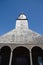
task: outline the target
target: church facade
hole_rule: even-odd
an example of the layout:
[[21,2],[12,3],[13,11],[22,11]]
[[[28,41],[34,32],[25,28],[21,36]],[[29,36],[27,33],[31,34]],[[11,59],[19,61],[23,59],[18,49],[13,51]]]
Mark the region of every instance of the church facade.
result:
[[18,20],[17,18],[16,21],[15,29],[14,29],[7,33],[1,36],[0,37],[0,65],[43,65],[43,36],[35,32],[30,29],[29,30],[28,24],[28,20],[26,16],[24,16],[26,15],[22,13],[18,16]]

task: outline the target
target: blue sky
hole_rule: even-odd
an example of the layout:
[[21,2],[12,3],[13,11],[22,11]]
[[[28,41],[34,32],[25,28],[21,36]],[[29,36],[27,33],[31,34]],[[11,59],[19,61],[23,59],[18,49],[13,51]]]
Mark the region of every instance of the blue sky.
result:
[[15,28],[16,18],[17,20],[18,15],[22,12],[24,12],[26,15],[29,21],[28,22],[30,30],[31,28],[34,32],[35,31],[41,34],[42,36],[43,34],[43,0],[0,0],[0,35],[2,35],[11,30]]

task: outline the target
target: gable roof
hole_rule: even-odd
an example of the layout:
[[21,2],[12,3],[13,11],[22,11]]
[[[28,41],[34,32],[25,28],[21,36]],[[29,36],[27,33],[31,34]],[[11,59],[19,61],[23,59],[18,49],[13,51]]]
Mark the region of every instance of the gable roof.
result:
[[14,29],[9,32],[1,36],[0,37],[0,43],[16,43],[14,44],[21,43],[19,44],[29,43],[30,45],[30,42],[34,43],[32,42],[39,43],[43,43],[43,37],[39,34],[31,30],[30,29],[26,30],[19,31],[15,29]]

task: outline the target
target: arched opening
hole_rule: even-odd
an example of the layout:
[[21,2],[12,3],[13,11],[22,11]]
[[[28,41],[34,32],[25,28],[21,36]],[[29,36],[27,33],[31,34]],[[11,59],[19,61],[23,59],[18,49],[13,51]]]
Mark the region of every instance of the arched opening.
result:
[[5,46],[1,48],[0,51],[0,65],[9,65],[10,56],[11,50],[8,46]]
[[34,46],[36,47],[33,47],[31,51],[32,53],[32,57],[33,65],[43,65],[43,51],[40,47]]
[[12,64],[13,65],[30,65],[30,54],[28,49],[24,47],[20,46],[20,47],[15,48],[13,51]]

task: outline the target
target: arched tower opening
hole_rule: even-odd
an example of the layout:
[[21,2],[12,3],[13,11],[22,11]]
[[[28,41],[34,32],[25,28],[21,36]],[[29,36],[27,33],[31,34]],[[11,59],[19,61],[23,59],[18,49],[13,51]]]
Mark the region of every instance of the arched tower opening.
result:
[[13,65],[30,65],[30,53],[28,49],[24,47],[20,46],[20,47],[15,48],[13,51],[12,64]]
[[36,46],[34,47],[33,47],[31,51],[32,55],[32,57],[33,65],[43,65],[43,51],[40,47]]
[[6,46],[5,46],[1,48],[0,51],[0,65],[9,65],[10,55],[11,51],[10,47]]

